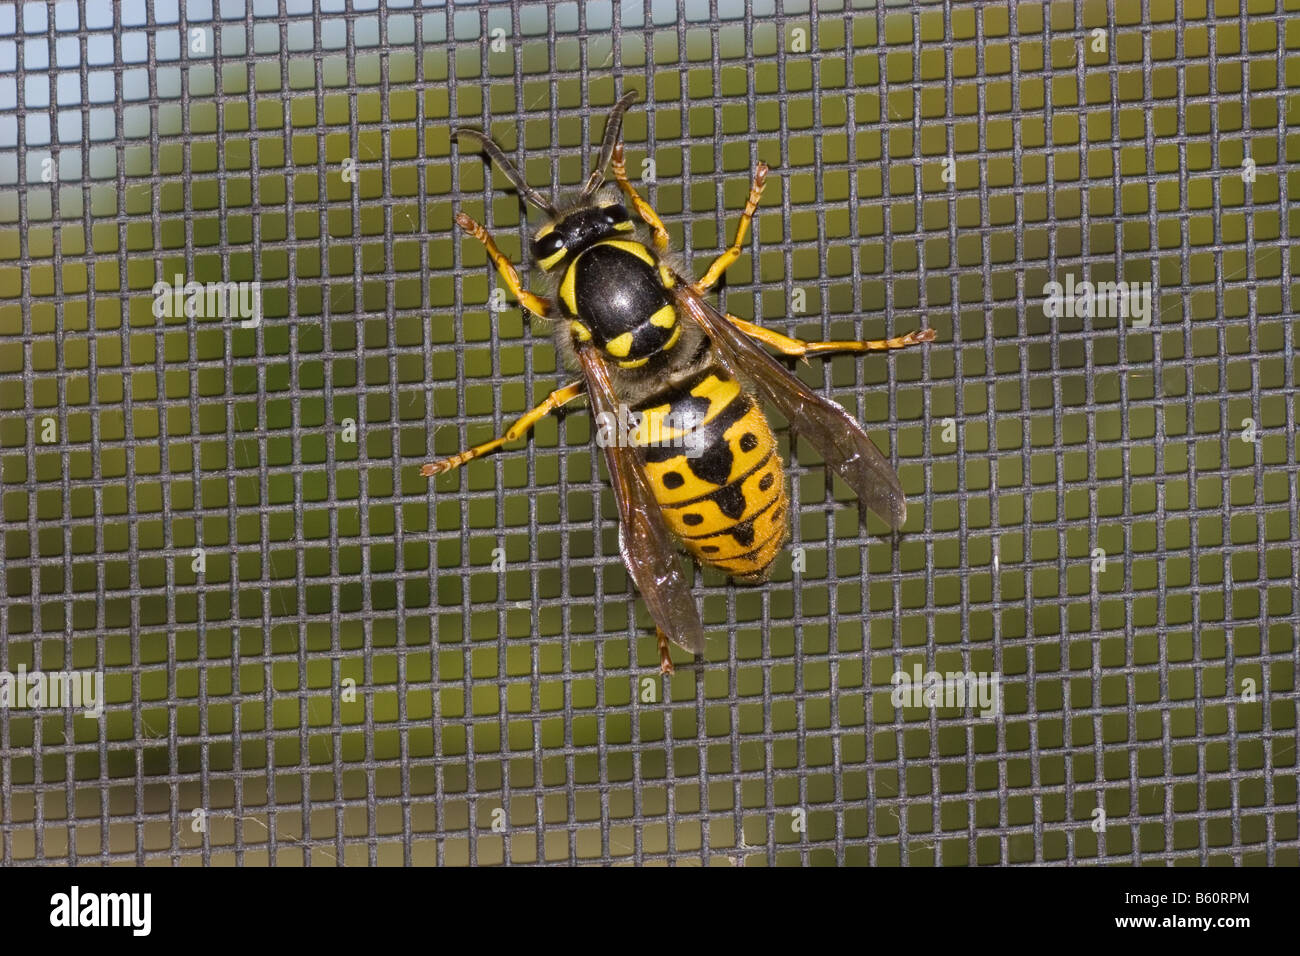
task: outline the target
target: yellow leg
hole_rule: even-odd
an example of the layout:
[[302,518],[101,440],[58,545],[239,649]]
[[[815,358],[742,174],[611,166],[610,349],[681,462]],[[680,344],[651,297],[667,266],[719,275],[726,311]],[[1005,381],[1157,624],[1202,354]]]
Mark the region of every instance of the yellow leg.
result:
[[500,437],[461,452],[454,456],[423,465],[421,469],[421,476],[430,477],[449,471],[486,454],[510,442],[522,437],[546,415],[582,394],[586,385],[579,380],[554,391],[540,404],[523,415]]
[[799,358],[832,353],[860,353],[898,349],[933,341],[936,337],[933,329],[921,329],[896,338],[880,340],[850,341],[806,341],[786,336],[728,314],[727,319],[744,333],[788,356]]
[[726,271],[741,255],[741,247],[749,228],[763,191],[768,170],[766,164],[759,162],[754,172],[750,193],[738,227],[735,242],[713,262],[704,277],[692,285],[694,291],[701,294],[712,288]]
[[512,263],[499,249],[486,229],[465,213],[457,213],[455,219],[460,226],[471,233],[484,246],[488,256],[495,266],[509,290],[525,309],[541,317],[545,317],[552,313],[552,306],[547,300],[524,289],[518,273]]
[[653,233],[653,243],[657,251],[662,252],[669,250],[670,238],[665,226],[649,203],[640,196],[627,178],[625,162],[624,144],[620,142],[614,147],[611,166],[617,183],[644,222],[650,227]]
[[671,660],[670,651],[670,644],[666,634],[662,630],[657,628],[657,639],[661,665],[661,674],[668,675],[675,673],[675,668]]

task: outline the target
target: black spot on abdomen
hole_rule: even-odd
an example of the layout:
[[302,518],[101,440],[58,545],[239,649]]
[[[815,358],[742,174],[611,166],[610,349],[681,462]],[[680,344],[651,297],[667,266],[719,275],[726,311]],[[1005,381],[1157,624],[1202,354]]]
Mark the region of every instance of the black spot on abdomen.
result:
[[709,445],[698,457],[688,458],[689,467],[697,477],[714,485],[721,485],[727,482],[730,476],[733,462],[733,456],[727,443],[723,440]]
[[666,445],[646,447],[645,452],[647,462],[663,462],[685,454],[688,467],[697,478],[713,485],[725,485],[730,478],[734,463],[734,456],[725,433],[754,406],[752,399],[742,392],[730,401],[717,416],[708,422],[703,421],[710,407],[708,399],[686,394],[669,399],[670,410],[665,423],[669,428],[686,433],[682,439]]
[[740,518],[745,512],[745,497],[739,480],[715,491],[710,497],[725,516],[734,520]]
[[754,540],[754,529],[752,520],[738,523],[731,528],[729,532],[739,545],[747,547],[752,545]]

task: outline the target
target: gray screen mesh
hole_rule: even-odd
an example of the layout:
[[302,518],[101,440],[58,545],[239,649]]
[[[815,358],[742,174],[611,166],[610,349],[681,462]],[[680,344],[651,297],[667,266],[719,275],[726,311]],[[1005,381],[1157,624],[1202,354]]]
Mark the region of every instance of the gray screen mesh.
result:
[[[847,4],[733,0],[453,5],[343,0],[0,5],[0,486],[3,529],[0,673],[104,675],[104,717],[11,704],[0,713],[0,855],[5,863],[99,861],[314,864],[668,861],[687,864],[1298,863],[1296,372],[1289,119],[1300,81],[1295,2]],[[880,337],[932,326],[937,342],[893,355],[800,365],[798,373],[861,419],[898,468],[912,507],[899,540],[861,530],[853,497],[800,441],[792,461],[793,537],[769,585],[744,589],[709,571],[695,579],[710,640],[706,664],[660,683],[653,632],[618,560],[614,504],[584,411],[542,422],[531,441],[429,483],[418,465],[495,435],[563,379],[546,331],[503,303],[480,247],[451,223],[460,208],[486,223],[517,262],[536,223],[476,151],[451,146],[451,123],[488,128],[537,188],[581,182],[610,105],[625,88],[643,91],[625,126],[631,168],[695,275],[729,242],[757,160],[775,167],[754,231],[720,295],[728,311],[803,338]],[[997,675],[1000,713],[992,720],[965,706],[893,706],[894,674],[932,671]],[[1152,283],[1150,321],[1044,311],[1051,281]],[[154,306],[179,283],[259,283],[260,322]]]

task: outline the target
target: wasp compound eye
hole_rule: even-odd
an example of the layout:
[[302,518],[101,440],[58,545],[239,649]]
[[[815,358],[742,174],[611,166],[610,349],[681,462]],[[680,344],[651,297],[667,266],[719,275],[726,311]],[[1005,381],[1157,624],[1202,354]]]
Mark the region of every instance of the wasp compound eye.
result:
[[539,260],[547,260],[563,251],[564,247],[563,237],[559,233],[551,232],[535,241],[533,245],[534,257]]
[[627,222],[630,218],[627,210],[622,204],[614,204],[603,207],[604,220],[609,224],[616,224],[622,222]]

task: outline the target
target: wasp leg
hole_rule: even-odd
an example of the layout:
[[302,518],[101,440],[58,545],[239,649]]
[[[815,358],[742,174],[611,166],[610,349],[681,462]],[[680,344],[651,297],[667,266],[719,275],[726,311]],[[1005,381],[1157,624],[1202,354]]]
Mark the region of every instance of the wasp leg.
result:
[[614,146],[611,165],[617,183],[643,221],[650,227],[653,233],[653,244],[658,252],[666,252],[670,245],[670,238],[665,226],[649,203],[640,196],[627,178],[625,159],[624,144],[620,142]]
[[574,382],[554,391],[540,404],[523,415],[500,437],[461,452],[454,456],[423,465],[421,469],[421,476],[430,477],[449,471],[486,454],[507,443],[522,437],[549,413],[581,395],[586,387],[583,381]]
[[546,317],[554,311],[549,301],[524,289],[518,273],[512,263],[499,249],[486,229],[465,213],[457,213],[455,219],[460,226],[471,233],[485,247],[486,253],[497,269],[507,287],[525,309],[541,317]]
[[739,224],[733,245],[723,253],[712,263],[704,277],[694,283],[692,287],[695,292],[702,294],[714,286],[726,270],[740,257],[743,243],[764,188],[768,169],[766,164],[759,162],[755,169],[748,199]]
[[670,653],[670,644],[667,636],[663,630],[656,627],[658,647],[660,658],[660,666],[661,674],[668,675],[675,673],[675,668],[671,660]]
[[784,335],[728,314],[726,318],[744,333],[788,356],[802,358],[813,355],[827,355],[833,353],[859,353],[899,349],[935,340],[934,329],[921,329],[892,339],[855,341],[806,341]]

